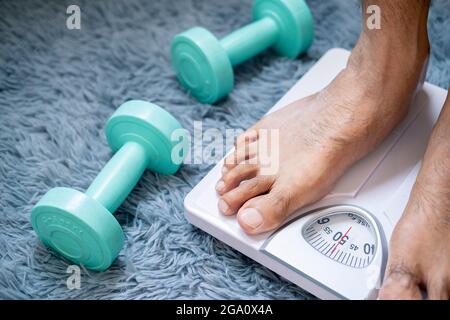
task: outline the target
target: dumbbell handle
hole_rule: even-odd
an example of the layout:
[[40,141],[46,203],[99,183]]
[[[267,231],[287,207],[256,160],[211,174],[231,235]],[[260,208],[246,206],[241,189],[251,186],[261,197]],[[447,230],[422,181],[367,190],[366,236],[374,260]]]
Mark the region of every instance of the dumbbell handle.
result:
[[135,142],[126,142],[115,154],[108,162],[100,172],[87,190],[85,194],[99,202],[112,213],[118,208],[135,186],[144,172],[150,159],[145,150],[141,145]]
[[273,45],[277,41],[279,30],[275,21],[269,17],[265,17],[241,28],[237,30],[220,40],[220,43],[227,53],[231,63],[233,66],[241,63],[265,50]]

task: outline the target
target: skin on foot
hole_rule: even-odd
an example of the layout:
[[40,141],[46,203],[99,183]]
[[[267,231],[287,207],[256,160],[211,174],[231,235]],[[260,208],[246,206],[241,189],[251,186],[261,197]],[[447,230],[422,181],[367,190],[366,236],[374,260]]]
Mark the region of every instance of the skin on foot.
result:
[[[238,137],[235,151],[226,158],[222,173],[222,178],[217,182],[216,189],[220,197],[218,204],[219,210],[225,215],[237,215],[237,220],[247,234],[257,234],[275,229],[291,214],[296,210],[320,199],[328,193],[345,170],[379,144],[406,115],[410,101],[418,84],[425,55],[418,60],[419,55],[413,51],[411,58],[400,64],[396,62],[396,53],[376,53],[366,40],[360,39],[359,44],[353,51],[347,67],[321,92],[295,102],[266,116],[251,128]],[[273,161],[277,161],[278,170],[272,175],[263,174],[261,159],[258,158],[258,151],[268,147],[260,144],[260,131],[278,130],[279,138],[279,155],[276,159],[269,157]]]
[[385,278],[379,299],[422,299],[422,290],[429,299],[449,299],[450,293],[450,96],[448,96],[440,117],[433,131],[424,159],[422,167],[412,191],[406,210],[394,230],[390,243],[389,255]]

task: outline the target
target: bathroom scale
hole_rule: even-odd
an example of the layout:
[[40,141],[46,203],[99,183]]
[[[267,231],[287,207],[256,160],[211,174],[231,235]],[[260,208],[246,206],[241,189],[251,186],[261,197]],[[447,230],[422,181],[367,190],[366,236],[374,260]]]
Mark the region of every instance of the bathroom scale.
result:
[[[221,176],[222,160],[200,181],[186,197],[184,202],[186,217],[189,222],[321,299],[375,299],[381,286],[388,253],[388,243],[395,225],[401,216],[418,172],[433,126],[437,119],[447,94],[445,89],[426,83],[417,93],[406,118],[377,148],[358,162],[342,176],[331,192],[321,200],[299,210],[277,230],[255,236],[247,235],[240,227],[235,217],[222,215],[217,208],[218,198],[214,186]],[[328,51],[271,109],[270,113],[294,101],[312,94],[327,86],[346,65],[350,52],[337,48]]]

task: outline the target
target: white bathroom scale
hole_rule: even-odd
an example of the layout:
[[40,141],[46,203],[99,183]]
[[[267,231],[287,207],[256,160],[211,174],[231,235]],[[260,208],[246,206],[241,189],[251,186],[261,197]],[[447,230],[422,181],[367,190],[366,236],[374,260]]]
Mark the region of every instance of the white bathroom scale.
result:
[[[208,233],[270,269],[309,292],[322,299],[376,299],[383,276],[388,253],[387,247],[391,234],[405,207],[421,163],[432,129],[446,98],[446,91],[436,86],[426,83],[418,93],[407,117],[378,148],[355,164],[338,182],[332,192],[320,201],[299,210],[277,230],[256,236],[250,236],[244,233],[234,216],[226,217],[217,210],[218,197],[214,186],[221,176],[222,161],[215,166],[186,197],[184,203],[188,221]],[[325,54],[286,94],[269,112],[276,110],[294,101],[317,92],[329,84],[346,65],[350,52],[342,49],[332,49]]]

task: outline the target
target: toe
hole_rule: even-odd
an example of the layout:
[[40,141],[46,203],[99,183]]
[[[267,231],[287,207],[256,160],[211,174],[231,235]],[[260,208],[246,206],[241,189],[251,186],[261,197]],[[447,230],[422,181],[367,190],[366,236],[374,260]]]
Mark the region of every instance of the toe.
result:
[[270,188],[274,180],[267,176],[258,176],[251,179],[243,182],[237,187],[224,194],[219,200],[219,209],[222,213],[226,215],[230,215],[236,213],[244,203],[250,199],[260,195],[267,192]]
[[217,193],[221,195],[239,186],[242,181],[253,178],[257,175],[259,169],[258,165],[254,164],[240,164],[234,168],[229,170],[223,174],[222,178],[218,181],[216,185],[216,189]]
[[225,159],[223,172],[229,170],[233,168],[243,161],[252,157],[256,154],[257,148],[257,143],[256,141],[258,137],[258,132],[252,129],[240,135],[237,139],[235,148],[233,152],[228,155]]
[[239,164],[245,161],[250,159],[254,159],[256,157],[258,149],[258,142],[256,141],[254,142],[237,147],[235,155],[235,163]]
[[422,294],[420,288],[418,278],[413,269],[408,264],[392,261],[388,262],[388,266],[385,279],[381,290],[379,294],[379,299],[386,300],[408,299],[409,300],[422,298]]
[[289,205],[288,192],[282,192],[282,190],[272,189],[270,192],[264,195],[253,198],[246,202],[237,214],[238,222],[245,232],[249,234],[257,234],[273,230],[281,224],[289,214]]
[[242,163],[253,163],[257,162],[256,157],[258,149],[258,142],[254,142],[249,144],[237,147],[233,152],[226,157],[222,171],[222,173],[225,173],[238,165]]
[[257,127],[253,127],[238,136],[236,141],[236,145],[241,145],[249,143],[257,140],[258,136],[258,132],[256,128]]

